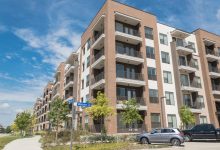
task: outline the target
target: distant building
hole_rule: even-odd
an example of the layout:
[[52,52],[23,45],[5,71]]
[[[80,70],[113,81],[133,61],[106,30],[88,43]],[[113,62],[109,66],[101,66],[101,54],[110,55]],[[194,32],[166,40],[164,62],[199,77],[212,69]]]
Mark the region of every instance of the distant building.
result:
[[4,132],[4,128],[0,123],[0,133],[3,133]]

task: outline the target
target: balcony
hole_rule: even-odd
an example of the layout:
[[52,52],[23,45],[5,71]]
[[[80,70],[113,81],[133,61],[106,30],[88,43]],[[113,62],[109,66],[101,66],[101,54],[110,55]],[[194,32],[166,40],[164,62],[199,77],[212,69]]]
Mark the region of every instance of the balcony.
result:
[[220,70],[216,67],[209,66],[209,74],[211,78],[219,78],[220,76]]
[[91,47],[93,49],[101,49],[104,45],[104,40],[105,36],[104,31],[99,32],[96,36],[95,34],[94,38],[93,43]]
[[120,48],[116,47],[116,61],[119,62],[131,64],[138,65],[144,62],[144,60],[142,56],[142,53],[140,51],[134,50],[126,51],[126,49],[122,48]]
[[[131,99],[133,99],[135,99],[137,104],[138,104],[138,110],[147,110],[147,108],[145,100],[143,97],[135,97]],[[129,98],[126,96],[117,96],[117,106],[116,104],[117,109],[123,109],[123,105],[124,107],[123,102],[124,101],[128,100],[131,98]]]
[[117,71],[116,76],[116,81],[118,85],[131,86],[138,87],[145,86],[146,84],[143,78],[143,74],[139,73],[128,72],[124,71]]
[[104,87],[105,81],[104,76],[104,72],[103,72],[101,73],[100,73],[93,78],[91,82],[91,89],[98,89],[96,90],[100,89],[103,89]]
[[192,92],[196,92],[200,91],[201,87],[201,84],[193,81],[189,82],[191,83],[186,83],[182,82],[181,85],[181,90],[184,91]]
[[73,92],[68,92],[70,93],[66,93],[65,96],[65,100],[66,100],[73,97]]
[[68,81],[70,82],[66,82],[64,89],[66,89],[73,86],[74,82],[72,81]]
[[130,127],[127,125],[128,126],[124,125],[118,125],[117,130],[118,133],[142,133],[140,132],[146,131],[146,127],[144,123],[140,124],[132,124],[132,126]]
[[[202,102],[193,102],[189,104],[185,104],[186,106],[190,108],[190,110],[194,113],[201,113],[201,112],[204,107],[204,103]],[[189,101],[191,101],[190,99]]]
[[73,73],[75,66],[73,65],[69,65],[65,70],[65,76],[67,76],[72,72]]
[[60,86],[60,81],[56,81],[53,87],[54,90],[59,84]]
[[190,45],[184,42],[182,44],[178,43],[176,43],[176,50],[177,50],[179,54],[185,55],[192,54],[194,51],[193,47]]
[[181,72],[188,73],[196,72],[197,70],[195,64],[193,62],[179,61],[179,69]]
[[206,47],[206,56],[207,60],[211,62],[220,60],[219,54],[217,52],[216,53],[214,49],[207,49]]
[[99,50],[101,51],[97,53],[92,59],[92,63],[91,68],[100,69],[104,67],[104,62],[105,58],[104,54],[104,50]]
[[212,91],[214,95],[220,95],[220,85],[217,85],[213,84],[212,87]]

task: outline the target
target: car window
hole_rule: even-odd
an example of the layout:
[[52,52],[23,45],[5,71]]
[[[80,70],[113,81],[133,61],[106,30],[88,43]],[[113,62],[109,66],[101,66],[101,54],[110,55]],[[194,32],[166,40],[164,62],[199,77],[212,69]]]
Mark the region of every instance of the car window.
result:
[[171,133],[176,132],[172,129],[163,129],[162,128],[161,133]]
[[161,129],[155,129],[150,132],[152,133],[161,133]]
[[214,129],[215,128],[211,125],[206,125],[204,129],[204,131],[213,131]]

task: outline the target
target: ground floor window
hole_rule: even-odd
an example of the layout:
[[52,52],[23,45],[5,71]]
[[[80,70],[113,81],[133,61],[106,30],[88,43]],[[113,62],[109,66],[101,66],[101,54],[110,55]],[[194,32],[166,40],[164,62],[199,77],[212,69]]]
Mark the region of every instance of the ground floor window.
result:
[[161,124],[160,113],[151,113],[151,128],[160,128],[161,126]]
[[207,122],[207,117],[205,116],[200,116],[200,124],[208,123]]
[[169,114],[167,115],[168,121],[168,127],[171,128],[177,128],[177,122],[176,115],[174,114]]

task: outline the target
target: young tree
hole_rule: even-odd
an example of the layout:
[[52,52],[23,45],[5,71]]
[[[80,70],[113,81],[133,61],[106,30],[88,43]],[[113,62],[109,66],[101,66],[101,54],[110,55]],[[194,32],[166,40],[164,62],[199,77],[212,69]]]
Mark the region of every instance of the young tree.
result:
[[16,135],[19,130],[15,122],[10,126],[13,134]]
[[23,136],[25,135],[25,131],[27,130],[31,123],[31,113],[25,111],[23,112],[22,112],[18,114],[17,115],[15,121],[15,123],[17,127],[20,131],[21,135]]
[[105,129],[104,125],[104,121],[106,117],[111,116],[115,113],[113,113],[113,108],[108,106],[109,101],[107,97],[106,97],[104,93],[101,93],[100,90],[97,94],[97,98],[96,98],[92,100],[91,99],[92,106],[88,108],[86,108],[86,112],[90,115],[89,116],[95,120],[101,120],[101,134],[103,134]]
[[127,125],[128,123],[130,129],[132,125],[132,124],[138,121],[142,121],[143,120],[137,108],[138,106],[135,99],[130,99],[123,102],[124,105],[123,108],[123,112],[121,113],[122,115],[122,120],[125,125]]
[[57,143],[59,128],[60,126],[61,128],[61,124],[68,118],[67,116],[69,112],[68,104],[63,102],[65,101],[64,100],[60,98],[55,99],[51,104],[51,108],[50,111],[48,115],[50,122],[51,123],[54,128],[55,126],[56,135],[55,139]]
[[12,131],[10,126],[7,126],[5,130],[6,133],[11,133],[11,131]]
[[186,106],[182,106],[180,109],[180,117],[182,125],[182,128],[186,128],[185,127],[187,128],[189,124],[191,124],[195,123],[195,117],[188,107]]

